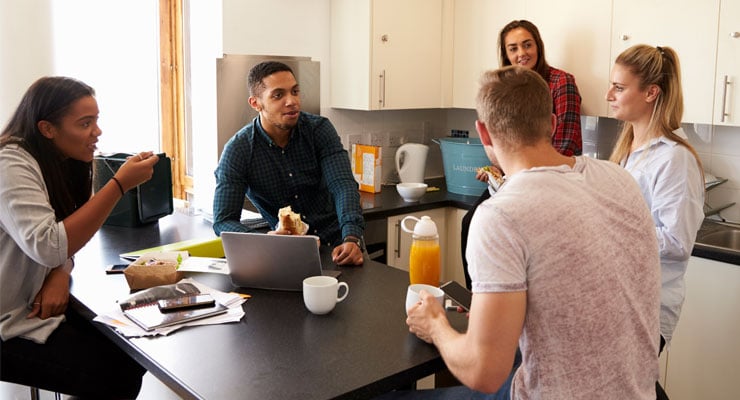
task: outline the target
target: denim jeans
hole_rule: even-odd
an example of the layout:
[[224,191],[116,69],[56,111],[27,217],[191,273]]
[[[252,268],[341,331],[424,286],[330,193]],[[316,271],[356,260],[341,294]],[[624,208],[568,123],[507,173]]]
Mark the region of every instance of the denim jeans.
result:
[[458,386],[434,389],[410,391],[396,391],[390,392],[375,398],[375,400],[414,400],[418,399],[431,400],[456,400],[460,399],[479,400],[510,400],[510,395],[511,385],[514,374],[520,365],[522,360],[520,351],[517,349],[514,362],[511,373],[507,379],[498,390],[497,392],[488,394],[476,391],[463,386]]

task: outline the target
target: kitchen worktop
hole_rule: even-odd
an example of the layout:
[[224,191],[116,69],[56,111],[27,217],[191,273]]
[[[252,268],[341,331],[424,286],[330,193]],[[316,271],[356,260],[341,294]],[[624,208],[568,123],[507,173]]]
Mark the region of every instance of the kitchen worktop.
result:
[[395,215],[404,214],[444,207],[454,207],[462,209],[469,209],[479,196],[469,196],[446,192],[445,178],[431,178],[425,181],[429,186],[429,188],[438,188],[439,190],[433,191],[429,191],[417,202],[405,202],[398,193],[394,185],[382,185],[380,193],[374,193],[360,192],[360,201],[364,216],[366,220],[371,220],[380,219]]
[[708,235],[717,232],[736,229],[728,224],[719,223],[711,220],[705,220],[702,225],[697,235],[697,240],[691,255],[695,256],[720,261],[740,266],[740,249],[734,249],[721,247],[703,242],[703,238]]
[[[445,178],[437,178],[427,179],[426,183],[431,187],[439,188],[439,191],[429,191],[417,202],[405,202],[396,191],[395,185],[383,185],[379,193],[360,192],[363,214],[367,221],[382,219],[392,216],[445,207],[454,207],[462,209],[469,209],[478,197],[446,192]],[[702,226],[692,253],[695,256],[720,261],[740,266],[740,251],[707,245],[701,242],[701,232],[719,229],[712,221],[706,221]]]

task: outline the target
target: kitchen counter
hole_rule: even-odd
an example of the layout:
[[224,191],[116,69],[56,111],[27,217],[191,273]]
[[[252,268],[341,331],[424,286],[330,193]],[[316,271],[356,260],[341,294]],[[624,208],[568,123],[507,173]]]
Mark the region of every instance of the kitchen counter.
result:
[[437,191],[429,191],[417,202],[405,202],[398,193],[394,185],[383,185],[380,193],[374,193],[360,192],[361,200],[360,198],[361,205],[365,219],[369,221],[386,218],[390,216],[410,213],[444,207],[454,207],[462,209],[469,209],[479,196],[469,196],[446,192],[445,178],[439,178],[427,179],[426,182],[430,188],[435,187],[440,189]]
[[740,249],[728,248],[710,244],[708,240],[704,241],[707,236],[714,233],[739,229],[740,226],[735,227],[729,226],[732,224],[724,224],[706,219],[702,224],[698,233],[697,238],[692,254],[694,256],[720,261],[740,266]]
[[[425,180],[429,187],[438,187],[438,191],[427,192],[418,202],[405,202],[397,192],[394,185],[384,185],[379,193],[360,192],[361,204],[366,221],[382,220],[390,216],[398,215],[445,207],[453,207],[468,210],[479,196],[469,196],[446,192],[445,177]],[[702,237],[709,233],[725,228],[710,221],[704,221],[697,237],[697,241],[692,252],[693,256],[720,261],[740,266],[740,250],[731,249],[709,245],[702,242]]]

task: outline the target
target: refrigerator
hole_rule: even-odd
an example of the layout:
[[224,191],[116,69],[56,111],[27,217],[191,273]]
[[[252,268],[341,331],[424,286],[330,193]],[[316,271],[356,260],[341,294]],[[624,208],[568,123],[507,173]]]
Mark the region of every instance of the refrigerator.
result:
[[250,69],[255,65],[261,62],[271,60],[282,62],[289,66],[292,70],[300,87],[301,105],[301,110],[315,114],[320,114],[320,62],[312,61],[310,57],[298,57],[226,54],[217,59],[217,117],[218,155],[222,153],[224,145],[235,133],[254,118],[258,113],[248,104],[249,92],[247,85],[247,77]]

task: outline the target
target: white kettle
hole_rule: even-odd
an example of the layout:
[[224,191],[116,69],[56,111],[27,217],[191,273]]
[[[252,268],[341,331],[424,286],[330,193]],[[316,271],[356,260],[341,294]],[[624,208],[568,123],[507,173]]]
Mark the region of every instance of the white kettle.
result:
[[395,163],[398,174],[402,183],[415,182],[424,182],[426,161],[429,148],[427,145],[416,143],[407,143],[400,146],[397,150],[395,156]]

